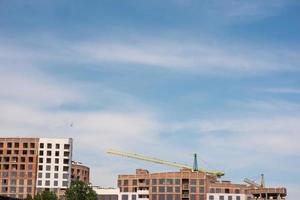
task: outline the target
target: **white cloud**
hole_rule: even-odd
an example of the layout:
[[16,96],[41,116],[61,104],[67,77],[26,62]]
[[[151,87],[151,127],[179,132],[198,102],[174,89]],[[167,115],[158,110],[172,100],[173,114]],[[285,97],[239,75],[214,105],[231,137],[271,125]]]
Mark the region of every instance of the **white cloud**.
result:
[[[143,66],[154,67],[154,69],[164,68],[165,69],[196,73],[204,73],[238,75],[250,75],[273,72],[298,71],[300,66],[299,53],[297,50],[292,51],[284,48],[276,49],[269,47],[261,48],[247,43],[238,45],[209,40],[183,41],[179,39],[160,39],[148,37],[138,37],[132,42],[124,40],[119,42],[109,40],[105,41],[101,40],[80,41],[75,43],[71,41],[66,41],[58,39],[47,39],[39,44],[39,51],[34,50],[31,46],[20,48],[3,45],[1,52],[4,52],[3,60],[0,61],[1,65],[7,65],[11,66],[19,65],[23,62],[32,65],[43,67],[44,63],[60,62],[67,66],[72,67],[73,63],[90,65],[94,67],[105,65],[109,65],[113,69],[119,69],[123,64],[131,65],[132,68]],[[18,59],[14,59],[13,54],[20,55]],[[56,47],[54,44],[60,44]]]
[[289,52],[289,50],[260,49],[253,46],[236,46],[226,47],[228,44],[219,44],[204,42],[186,42],[159,40],[153,40],[144,37],[143,42],[132,43],[124,42],[118,43],[102,41],[85,42],[74,47],[74,51],[78,53],[87,62],[94,63],[109,62],[107,63],[135,64],[155,66],[169,69],[189,71],[201,73],[219,73],[234,72],[237,74],[252,74],[276,71],[290,71],[299,70],[299,57],[294,56],[295,52]]
[[245,20],[249,21],[256,20],[272,16],[278,15],[282,11],[289,6],[293,5],[295,1],[291,0],[254,0],[250,1],[236,0],[216,0],[210,1],[207,5],[209,10],[211,11],[210,15],[216,15],[224,17],[222,20],[239,21],[245,21]]
[[286,94],[300,94],[300,89],[298,88],[286,88],[280,87],[282,88],[278,87],[280,88],[271,88],[259,89],[259,91],[271,93]]

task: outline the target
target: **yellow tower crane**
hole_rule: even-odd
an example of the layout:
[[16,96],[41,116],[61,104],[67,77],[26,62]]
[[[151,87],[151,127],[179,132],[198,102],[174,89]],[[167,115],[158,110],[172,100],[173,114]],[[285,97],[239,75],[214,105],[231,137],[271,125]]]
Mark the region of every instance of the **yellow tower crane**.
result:
[[220,171],[207,171],[202,169],[198,169],[197,162],[197,156],[198,155],[194,154],[194,166],[192,167],[188,165],[182,164],[175,162],[165,161],[165,160],[149,157],[143,156],[138,154],[125,152],[111,149],[110,149],[106,151],[108,152],[106,153],[110,154],[125,157],[134,159],[146,161],[159,164],[167,165],[172,167],[189,169],[194,171],[198,171],[206,173],[211,175],[215,175],[218,177],[225,175],[225,173]]

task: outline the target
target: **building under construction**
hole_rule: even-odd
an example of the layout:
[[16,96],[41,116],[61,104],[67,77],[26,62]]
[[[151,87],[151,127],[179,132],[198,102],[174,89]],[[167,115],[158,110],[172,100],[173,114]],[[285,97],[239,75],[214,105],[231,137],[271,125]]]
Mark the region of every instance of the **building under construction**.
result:
[[[151,173],[144,169],[137,169],[135,174],[119,175],[118,178],[118,187],[117,192],[114,190],[114,198],[115,200],[118,193],[119,200],[262,200],[271,199],[284,200],[287,194],[286,188],[281,187],[275,188],[269,188],[265,187],[263,175],[260,185],[248,179],[244,180],[245,184],[234,184],[229,181],[219,180],[224,174],[224,172],[212,172],[198,169],[197,162],[197,157],[195,153],[193,167],[176,163],[166,161],[154,158],[145,157],[140,155],[113,150],[109,150],[108,153],[110,154],[162,164],[180,168],[180,170],[176,172]],[[111,200],[104,191],[105,190],[99,190],[99,200]]]

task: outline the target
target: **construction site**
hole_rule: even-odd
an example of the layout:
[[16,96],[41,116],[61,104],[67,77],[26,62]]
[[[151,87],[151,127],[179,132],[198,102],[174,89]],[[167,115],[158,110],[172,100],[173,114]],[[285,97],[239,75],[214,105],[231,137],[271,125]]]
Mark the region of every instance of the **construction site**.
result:
[[165,172],[151,173],[145,169],[136,169],[135,174],[123,174],[118,176],[118,188],[106,188],[94,187],[93,189],[97,192],[99,200],[267,200],[272,199],[281,200],[285,200],[287,195],[287,190],[283,187],[267,187],[265,184],[265,179],[262,173],[260,183],[256,183],[256,182],[247,178],[244,179],[244,183],[233,183],[228,180],[223,180],[224,172],[220,171],[208,171],[198,168],[197,154],[194,154],[194,159],[193,166],[184,165],[176,162],[172,162],[150,157],[143,156],[138,154],[125,152],[114,150],[108,150],[107,153],[111,155],[124,157],[164,165],[176,168],[179,170],[172,172]]

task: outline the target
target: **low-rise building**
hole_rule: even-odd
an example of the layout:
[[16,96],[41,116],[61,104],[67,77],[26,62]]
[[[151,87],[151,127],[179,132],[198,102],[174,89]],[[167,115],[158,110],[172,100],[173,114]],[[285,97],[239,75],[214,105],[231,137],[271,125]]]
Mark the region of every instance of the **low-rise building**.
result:
[[71,178],[72,181],[77,180],[78,180],[82,181],[88,184],[90,184],[90,171],[89,167],[88,167],[84,165],[80,162],[72,161]]

